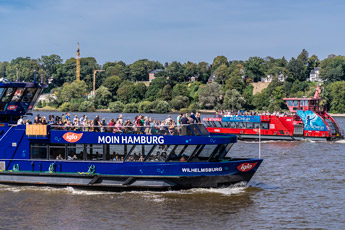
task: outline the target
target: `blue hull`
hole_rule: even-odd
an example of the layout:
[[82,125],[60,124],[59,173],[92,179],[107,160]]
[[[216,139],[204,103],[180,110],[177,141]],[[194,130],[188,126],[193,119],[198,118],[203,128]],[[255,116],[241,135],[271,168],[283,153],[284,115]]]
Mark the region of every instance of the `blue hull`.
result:
[[[60,161],[26,161],[21,160],[11,161],[13,165],[20,165],[19,171],[6,171],[0,172],[0,182],[8,184],[25,184],[57,186],[71,186],[107,190],[130,190],[155,189],[159,190],[218,187],[225,186],[240,182],[248,182],[261,164],[262,159],[237,159],[224,162],[180,162],[159,163],[151,162],[94,162]],[[238,167],[244,164],[253,166],[249,171],[241,172]],[[89,166],[94,164],[95,168],[95,173],[87,173]],[[49,172],[49,167],[51,163],[55,164],[54,172]]]

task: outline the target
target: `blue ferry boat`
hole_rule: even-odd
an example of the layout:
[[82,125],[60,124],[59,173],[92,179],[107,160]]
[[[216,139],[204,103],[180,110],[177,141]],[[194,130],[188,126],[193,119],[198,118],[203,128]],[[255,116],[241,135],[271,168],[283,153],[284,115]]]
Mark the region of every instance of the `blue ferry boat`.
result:
[[28,116],[45,85],[37,83],[2,83],[0,85],[0,183],[5,184],[30,185],[69,186],[91,189],[112,190],[162,190],[219,187],[241,182],[248,182],[261,164],[262,159],[250,158],[231,158],[228,153],[233,145],[237,140],[236,136],[211,136],[205,127],[201,124],[196,124],[178,127],[179,131],[177,135],[165,127],[123,127],[121,132],[106,132],[106,128],[99,132],[91,131],[84,127],[69,127],[35,124],[17,125],[17,121],[23,116]]

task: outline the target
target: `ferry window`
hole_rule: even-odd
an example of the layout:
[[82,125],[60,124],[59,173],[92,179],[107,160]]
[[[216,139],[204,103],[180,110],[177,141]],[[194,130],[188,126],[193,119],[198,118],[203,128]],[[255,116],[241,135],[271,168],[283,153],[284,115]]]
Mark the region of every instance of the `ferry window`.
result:
[[292,100],[288,100],[286,101],[288,106],[293,106],[293,101]]
[[171,161],[180,161],[180,155],[182,155],[183,153],[181,154],[182,150],[184,149],[185,145],[171,145],[167,151],[168,156],[168,160]]
[[243,122],[239,122],[238,124],[238,128],[245,128],[245,124]]
[[9,102],[11,100],[12,96],[14,93],[16,89],[17,88],[7,88],[6,92],[2,98],[1,101],[4,102]]
[[300,101],[294,100],[293,102],[293,106],[298,106],[298,102]]
[[214,149],[215,150],[211,153],[215,153],[214,154],[210,160],[211,161],[217,161],[222,160],[224,156],[228,153],[227,150],[227,145],[223,144],[220,144],[218,148]]
[[260,123],[254,123],[254,127],[255,129],[259,129],[260,127]]
[[308,106],[308,101],[306,99],[304,102],[305,107],[306,106]]
[[31,102],[33,97],[34,97],[36,90],[36,88],[27,88],[22,99],[22,102]]
[[[124,145],[110,145],[109,156],[107,156],[107,160],[123,161],[125,156],[124,147]],[[127,146],[128,151],[129,151],[128,144]]]
[[49,159],[54,160],[54,159],[58,160],[62,160],[66,159],[66,145],[64,144],[51,144],[49,147]]
[[0,98],[1,98],[6,90],[6,88],[0,88]]
[[304,101],[300,101],[300,106],[304,106]]
[[143,145],[132,145],[129,149],[128,147],[128,157],[124,160],[129,161],[143,161],[145,157],[145,155],[143,153],[143,146],[146,147]]
[[261,123],[261,128],[264,129],[269,129],[269,123]]
[[34,159],[47,159],[48,148],[47,144],[31,144],[31,149],[30,147],[31,154],[31,158]]
[[200,159],[204,158],[205,160],[209,158],[211,154],[214,150],[216,146],[217,145],[205,145],[204,149],[203,150],[199,155],[199,158],[202,158]]
[[248,129],[252,129],[254,125],[252,122],[247,122],[246,125],[247,130]]
[[231,128],[237,128],[237,123],[235,122],[231,122],[230,125]]
[[17,88],[12,98],[12,102],[19,102],[21,99],[24,92],[25,88]]
[[188,145],[188,146],[184,152],[181,157],[185,157],[185,160],[187,160],[189,156],[190,157],[191,156],[195,149],[196,149],[197,145]]
[[103,145],[99,144],[87,144],[86,146],[87,160],[103,160],[103,154],[104,152]]
[[[152,148],[154,146],[151,146],[149,147],[147,153],[151,150],[151,149],[153,150],[148,158],[147,161],[156,162],[163,162],[167,160],[168,154],[170,160],[171,151],[173,151],[175,145],[159,145],[152,149]],[[177,154],[172,154],[175,155]]]
[[67,147],[67,160],[83,160],[84,152],[84,144],[68,144]]
[[38,88],[35,95],[34,96],[32,100],[33,103],[35,103],[38,98],[40,94],[41,90],[42,89]]
[[[202,135],[201,134],[196,124],[191,124],[189,127],[191,128],[194,134],[194,135],[198,136]],[[216,125],[216,127],[219,127],[219,125]],[[217,122],[216,122],[214,123],[219,123]]]
[[198,124],[198,127],[203,135],[208,135],[209,133],[203,124]]

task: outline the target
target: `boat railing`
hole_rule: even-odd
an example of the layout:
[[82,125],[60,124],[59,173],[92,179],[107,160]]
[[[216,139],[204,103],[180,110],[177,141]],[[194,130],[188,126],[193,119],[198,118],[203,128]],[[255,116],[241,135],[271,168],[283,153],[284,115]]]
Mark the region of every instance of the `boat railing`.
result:
[[157,135],[161,135],[184,136],[200,136],[209,135],[209,133],[203,124],[190,124],[186,125],[171,125],[163,126],[159,125],[149,126],[91,126],[88,125],[84,126],[80,126],[58,125],[50,125],[50,130],[78,131],[87,132],[103,132],[125,134],[134,134]]

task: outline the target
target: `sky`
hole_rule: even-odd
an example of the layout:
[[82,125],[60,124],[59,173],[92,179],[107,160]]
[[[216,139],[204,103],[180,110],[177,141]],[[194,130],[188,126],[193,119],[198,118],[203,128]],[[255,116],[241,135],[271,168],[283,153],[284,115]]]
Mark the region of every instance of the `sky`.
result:
[[81,57],[95,57],[99,65],[107,62],[122,61],[130,64],[140,59],[147,59],[163,63],[175,61],[183,63],[188,61],[197,62],[205,61],[211,63],[216,56],[223,55],[230,60],[246,60],[250,57],[257,56],[263,58],[269,56],[276,58],[284,57],[288,60],[297,56],[304,49],[308,50],[310,56],[314,54],[322,60],[330,54],[345,55],[345,1],[335,0],[176,0],[0,0],[0,61],[10,61],[18,57],[38,58],[44,55],[58,54],[64,60],[76,56],[77,43],[80,43]]

